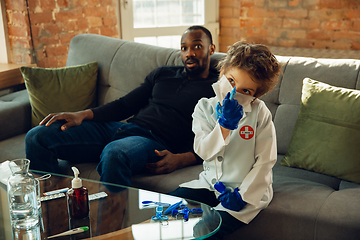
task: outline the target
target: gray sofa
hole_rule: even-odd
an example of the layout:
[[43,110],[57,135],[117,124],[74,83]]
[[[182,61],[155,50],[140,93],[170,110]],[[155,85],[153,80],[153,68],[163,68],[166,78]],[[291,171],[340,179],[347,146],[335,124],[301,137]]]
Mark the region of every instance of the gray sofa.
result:
[[[329,176],[305,170],[282,166],[278,163],[287,151],[292,133],[299,111],[302,81],[306,77],[341,87],[360,89],[360,61],[352,60],[336,60],[277,56],[279,61],[283,64],[283,73],[280,77],[278,85],[273,91],[262,98],[272,112],[277,133],[278,149],[278,161],[274,168],[274,198],[268,208],[260,213],[250,224],[231,235],[226,239],[322,239],[326,240],[333,239],[360,239],[360,185]],[[179,50],[150,46],[97,35],[85,34],[74,37],[71,42],[67,62],[67,66],[83,64],[94,61],[99,62],[98,89],[98,104],[103,104],[118,98],[122,96],[140,84],[148,73],[155,68],[162,65],[182,65]],[[0,162],[10,159],[25,157],[24,146],[24,135],[30,128],[30,107],[27,92],[24,90],[0,97]],[[158,175],[150,175],[146,174],[134,176],[132,182],[134,187],[166,193],[175,189],[179,183],[196,178],[202,169],[201,164],[177,170],[170,174]],[[93,164],[78,164],[82,178],[100,179]],[[225,54],[217,52],[211,59],[212,67]],[[69,166],[66,162],[62,161],[62,167]]]

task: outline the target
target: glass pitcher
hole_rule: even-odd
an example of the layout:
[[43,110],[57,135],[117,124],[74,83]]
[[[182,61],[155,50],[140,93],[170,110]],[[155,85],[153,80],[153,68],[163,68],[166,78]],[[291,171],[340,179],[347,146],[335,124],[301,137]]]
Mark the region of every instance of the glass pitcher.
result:
[[28,172],[29,170],[30,160],[26,159],[17,159],[9,162],[9,166],[12,173],[8,180],[7,189],[9,203],[9,207],[12,226],[13,228],[28,229],[34,227],[39,221],[37,194],[36,187],[37,187],[35,178]]

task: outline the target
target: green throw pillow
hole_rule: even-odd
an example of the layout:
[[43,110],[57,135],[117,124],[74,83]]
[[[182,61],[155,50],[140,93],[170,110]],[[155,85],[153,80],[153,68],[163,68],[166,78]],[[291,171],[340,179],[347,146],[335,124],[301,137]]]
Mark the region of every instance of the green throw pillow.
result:
[[358,183],[360,183],[360,100],[360,90],[347,89],[333,86],[306,78],[303,82],[302,96],[299,116],[296,123],[287,153],[280,163],[286,166],[301,168],[333,176],[342,179]]
[[70,111],[77,111],[86,109],[95,105],[96,84],[98,69],[98,63],[96,62],[86,64],[77,66],[66,67],[53,69],[49,68],[28,67],[22,66],[20,70],[24,79],[26,87],[28,91],[30,100],[32,115],[32,125],[35,126],[46,116],[51,113]]

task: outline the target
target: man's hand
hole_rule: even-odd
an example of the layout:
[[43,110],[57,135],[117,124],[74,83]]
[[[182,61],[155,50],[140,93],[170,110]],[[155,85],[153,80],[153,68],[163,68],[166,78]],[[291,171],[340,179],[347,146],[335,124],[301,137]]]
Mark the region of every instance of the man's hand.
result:
[[50,126],[52,123],[58,120],[65,120],[67,123],[61,126],[61,130],[65,130],[73,126],[79,126],[82,122],[83,120],[87,119],[89,120],[93,118],[93,113],[90,109],[86,110],[77,112],[72,112],[54,113],[50,114],[43,119],[39,124],[40,125]]
[[173,172],[175,170],[181,167],[192,165],[196,164],[197,160],[193,153],[189,152],[186,153],[174,154],[167,150],[160,151],[156,150],[155,151],[155,152],[158,156],[163,157],[161,160],[155,163],[150,163],[146,164],[146,168],[148,172],[155,174],[161,174]]

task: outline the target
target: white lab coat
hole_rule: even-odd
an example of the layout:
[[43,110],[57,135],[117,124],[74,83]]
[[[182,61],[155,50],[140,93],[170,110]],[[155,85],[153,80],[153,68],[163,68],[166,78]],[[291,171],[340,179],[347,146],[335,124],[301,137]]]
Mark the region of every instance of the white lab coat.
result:
[[270,112],[263,101],[257,99],[250,104],[244,107],[244,115],[240,121],[237,129],[232,131],[224,141],[217,118],[215,108],[218,101],[217,97],[208,99],[204,98],[200,99],[194,110],[193,117],[193,125],[192,129],[195,134],[194,147],[194,151],[204,160],[203,165],[204,170],[199,175],[199,179],[181,184],[180,187],[195,188],[205,188],[215,192],[216,196],[221,195],[213,187],[217,178],[224,183],[226,187],[230,187],[234,189],[239,186],[239,191],[243,199],[247,204],[243,209],[238,212],[226,209],[220,204],[214,208],[218,210],[226,211],[239,220],[247,224],[263,209],[267,207],[272,199],[273,195],[272,182],[272,170],[277,158],[276,136],[274,126]]

